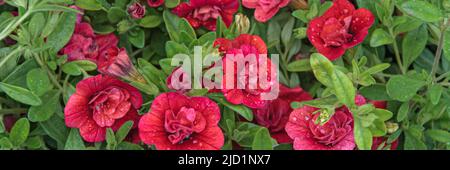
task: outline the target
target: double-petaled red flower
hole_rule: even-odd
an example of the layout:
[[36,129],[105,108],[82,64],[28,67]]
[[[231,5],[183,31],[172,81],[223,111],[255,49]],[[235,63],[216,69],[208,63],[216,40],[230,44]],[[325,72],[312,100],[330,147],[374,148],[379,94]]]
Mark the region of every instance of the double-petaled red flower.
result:
[[146,13],[146,9],[145,6],[138,2],[136,2],[132,4],[128,7],[128,13],[132,18],[136,19],[140,19],[144,17]]
[[[319,109],[309,106],[305,106],[293,111],[285,128],[287,133],[294,141],[293,146],[295,150],[353,150],[355,146],[353,131],[353,115],[345,106],[336,109],[329,121],[322,125],[316,122],[321,113],[316,113]],[[366,101],[363,97],[358,95],[355,99],[356,105],[362,105],[366,103]]]
[[[256,109],[264,107],[268,104],[269,100],[263,100],[262,95],[263,93],[267,93],[271,91],[271,86],[277,83],[275,78],[276,70],[272,67],[274,66],[267,56],[267,48],[265,43],[259,36],[246,34],[242,34],[233,40],[221,38],[215,40],[214,46],[219,47],[219,51],[224,54],[222,61],[223,69],[222,92],[227,100],[231,103],[236,104],[243,104],[251,108]],[[248,60],[249,62],[245,62],[245,68],[237,68],[239,57],[243,57],[244,61],[248,57],[252,57],[255,56],[255,62],[251,62],[253,60]],[[253,87],[250,86],[250,81],[256,77],[251,77],[250,69],[258,76],[255,82],[251,82],[257,85]],[[265,69],[267,80],[263,81],[258,78],[262,71],[259,69]],[[230,85],[227,84],[228,77],[234,77],[234,81],[230,82]],[[227,62],[234,64],[229,67],[235,70],[227,70]],[[259,68],[259,65],[266,65],[266,68]],[[245,87],[240,88],[238,84]],[[262,60],[264,56],[265,60]]]
[[105,140],[106,129],[111,127],[113,131],[118,130],[126,121],[134,121],[134,125],[133,128],[136,128],[140,117],[136,111],[142,106],[142,97],[139,91],[135,88],[121,81],[108,76],[100,75],[81,80],[76,87],[76,91],[70,98],[64,110],[65,116],[65,122],[68,127],[80,129],[80,133],[84,140],[88,142],[100,142]]
[[69,61],[80,60],[90,60],[96,62],[101,52],[111,47],[116,47],[118,43],[118,39],[114,34],[102,35],[96,35],[94,32],[92,27],[87,23],[82,22],[76,24],[75,30],[70,41],[60,52],[67,55]]
[[238,10],[239,6],[239,0],[191,0],[188,2],[184,2],[180,4],[175,8],[173,9],[173,13],[177,14],[180,17],[187,19],[191,25],[195,28],[204,27],[209,30],[216,30],[216,23],[219,16],[220,16],[226,25],[230,26],[233,21],[234,15]]
[[163,5],[165,1],[163,0],[147,0],[148,5],[151,7],[158,7],[162,5],[162,3]]
[[218,126],[221,116],[219,106],[207,97],[194,97],[190,98],[179,93],[173,92],[168,93],[164,93],[155,98],[153,102],[149,113],[143,116],[139,123],[139,133],[142,141],[149,145],[154,145],[159,150],[218,150],[224,145],[224,134]]
[[316,48],[319,52],[331,60],[335,60],[343,55],[347,49],[351,48],[363,42],[368,33],[368,31],[374,22],[375,18],[373,14],[369,10],[361,8],[356,10],[354,6],[347,0],[334,0],[331,8],[326,11],[324,15],[314,19],[310,22],[307,30],[307,34],[310,41]]
[[289,115],[293,110],[290,104],[295,101],[298,102],[312,100],[312,97],[300,87],[293,88],[289,88],[285,86],[280,84],[280,90],[279,97],[275,100],[271,101],[266,107],[259,109],[254,109],[253,112],[255,116],[256,123],[269,129],[272,137],[278,141],[278,143],[292,143],[292,139],[288,136],[285,130],[285,126],[289,119]]
[[274,16],[281,8],[285,7],[289,4],[291,0],[242,0],[243,6],[247,7],[248,8],[255,9],[255,11],[254,15],[256,20],[262,22],[266,22]]

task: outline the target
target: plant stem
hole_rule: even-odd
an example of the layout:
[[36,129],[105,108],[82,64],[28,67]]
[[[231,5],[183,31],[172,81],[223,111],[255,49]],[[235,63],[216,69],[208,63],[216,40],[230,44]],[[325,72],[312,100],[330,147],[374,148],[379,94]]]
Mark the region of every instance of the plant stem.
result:
[[22,108],[15,108],[11,109],[1,109],[0,111],[0,115],[14,114],[18,114],[27,113],[28,111],[28,109]]
[[24,15],[19,18],[16,22],[12,21],[15,22],[10,24],[1,32],[0,33],[0,40],[2,40],[11,34],[25,19],[31,14],[31,10],[29,9],[28,11],[24,13]]
[[395,56],[399,67],[402,74],[405,74],[405,72],[402,60],[401,59],[401,58],[398,46],[396,39],[396,37],[393,32],[392,28],[389,28],[389,32],[390,34],[393,39],[393,44]]
[[54,73],[49,70],[48,68],[42,61],[37,54],[34,54],[34,57],[36,61],[40,66],[41,68],[45,70],[52,83],[57,87],[60,89],[58,90],[63,90],[63,88],[56,79]]
[[444,42],[444,37],[448,26],[448,22],[444,22],[446,23],[443,23],[441,29],[441,33],[439,37],[439,41],[438,46],[434,60],[433,66],[429,77],[431,79],[428,79],[434,83],[436,82],[436,74],[437,70],[439,67],[439,65],[442,54]]

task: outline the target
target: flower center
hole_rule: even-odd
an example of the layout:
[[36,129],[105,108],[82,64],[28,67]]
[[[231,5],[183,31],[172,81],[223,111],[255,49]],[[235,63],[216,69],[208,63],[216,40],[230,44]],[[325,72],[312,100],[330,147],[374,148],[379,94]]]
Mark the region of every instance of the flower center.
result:
[[220,15],[221,10],[219,7],[215,6],[211,6],[207,5],[209,6],[205,6],[195,9],[193,13],[193,17],[201,21],[207,21],[211,19],[217,19]]
[[349,28],[352,20],[352,16],[348,16],[348,17],[339,20],[336,18],[330,18],[326,21],[325,21],[323,29],[321,33],[320,32],[320,36],[325,43],[326,48],[327,47],[339,47],[346,43],[347,42],[351,41],[351,40],[353,36],[350,32],[349,34]]
[[341,141],[348,133],[352,133],[351,124],[352,121],[345,113],[337,111],[333,116],[328,122],[323,125],[317,124],[315,124],[315,120],[319,119],[320,114],[315,114],[313,119],[309,122],[309,127],[313,136],[317,141],[318,142],[328,146],[333,146]]
[[116,120],[124,117],[128,113],[131,108],[130,95],[128,92],[117,87],[111,87],[95,94],[93,98],[89,102],[89,106],[92,111],[93,115],[92,115],[94,120],[99,126],[104,127],[108,127],[113,125]]
[[206,125],[206,121],[202,114],[198,112],[191,108],[182,107],[176,114],[171,110],[167,110],[165,113],[165,122],[164,126],[167,133],[169,133],[168,137],[169,141],[173,144],[180,144],[187,140],[189,140],[191,136],[195,133],[200,133],[205,129]]

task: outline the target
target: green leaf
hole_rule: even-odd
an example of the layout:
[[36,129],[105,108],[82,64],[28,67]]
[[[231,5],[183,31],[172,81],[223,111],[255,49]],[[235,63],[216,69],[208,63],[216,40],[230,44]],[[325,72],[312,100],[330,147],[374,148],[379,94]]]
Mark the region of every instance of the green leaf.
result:
[[297,60],[289,64],[288,65],[287,69],[289,70],[287,71],[294,72],[303,72],[310,71],[312,70],[311,66],[310,61],[309,59],[299,59],[301,60]]
[[115,137],[116,135],[116,139],[117,143],[121,143],[126,137],[130,131],[133,126],[133,121],[128,121],[124,123],[117,131]]
[[291,41],[292,37],[293,29],[295,25],[295,19],[291,17],[288,21],[284,26],[281,33],[281,41],[282,41],[284,46],[286,47],[290,47],[291,45]]
[[43,122],[39,122],[39,124],[48,135],[49,136],[53,139],[58,142],[59,145],[64,146],[64,145],[66,142],[67,137],[69,133],[69,130],[66,125],[63,119],[57,116],[59,115],[55,114],[48,120]]
[[171,39],[177,42],[179,42],[179,36],[178,25],[180,21],[180,18],[177,16],[173,14],[168,10],[164,10],[163,14],[163,18],[164,22],[166,25],[167,32],[168,32]]
[[393,113],[388,110],[382,109],[376,109],[372,112],[377,116],[377,119],[383,122],[384,122],[392,118],[393,114]]
[[444,90],[445,89],[441,86],[434,84],[436,85],[432,85],[428,91],[428,93],[427,94],[433,105],[437,105],[439,102],[441,98],[442,94]]
[[141,29],[134,29],[136,30],[129,31],[128,34],[128,38],[129,42],[135,46],[135,47],[140,48],[144,48],[145,44],[145,32]]
[[37,68],[39,69],[34,69],[28,72],[27,77],[27,85],[30,90],[34,93],[39,96],[43,95],[43,94],[52,89],[52,85],[45,71],[41,69]]
[[252,145],[252,150],[273,150],[272,143],[272,139],[269,132],[267,128],[260,128],[256,133],[254,137],[254,139]]
[[127,14],[127,12],[126,12],[120,8],[116,7],[113,7],[109,9],[107,13],[107,16],[110,22],[115,23],[119,22],[120,21],[125,18],[126,18]]
[[75,63],[79,68],[84,70],[85,71],[93,71],[97,69],[97,65],[93,62],[89,60],[75,60],[77,61],[73,61],[70,63]]
[[28,26],[29,31],[31,31],[31,35],[36,38],[39,36],[40,36],[40,34],[45,25],[46,21],[45,17],[44,17],[43,13],[38,13],[34,14],[29,23]]
[[403,63],[405,68],[407,68],[418,58],[425,48],[427,44],[428,38],[428,31],[426,25],[422,25],[422,26],[418,28],[419,29],[407,33],[404,39],[403,38],[402,47]]
[[42,101],[46,101],[41,105],[37,106],[31,106],[28,112],[28,117],[30,121],[35,122],[39,122],[48,120],[55,112],[59,104],[59,100],[60,94],[57,90],[52,90],[47,93],[41,97]]
[[365,87],[362,87],[359,91],[359,93],[368,99],[373,100],[391,100],[388,94],[387,95],[386,86],[383,84],[376,84],[374,85],[369,86]]
[[397,120],[398,122],[402,122],[408,115],[409,111],[409,102],[406,102],[402,104],[399,109],[397,115]]
[[73,62],[67,62],[69,63],[65,63],[62,67],[62,71],[67,74],[70,75],[74,76],[78,76],[82,74],[81,68],[79,67],[77,63]]
[[144,148],[143,148],[139,145],[133,143],[127,142],[123,142],[119,144],[116,149],[119,150],[144,150]]
[[15,123],[11,130],[9,137],[9,139],[14,146],[18,147],[25,142],[28,137],[30,130],[30,125],[27,119],[25,118],[21,118]]
[[17,101],[28,105],[37,106],[42,104],[42,102],[38,96],[32,92],[28,90],[21,87],[16,86],[0,82],[0,88],[9,96],[13,99]]
[[321,83],[330,88],[333,88],[333,84],[331,79],[331,75],[332,75],[334,71],[334,67],[332,63],[326,58],[322,55],[317,53],[315,53],[311,55],[310,63],[313,70],[315,76]]
[[435,129],[430,129],[425,132],[425,134],[434,140],[439,141],[437,142],[448,143],[450,142],[450,133],[448,131]]
[[403,2],[400,6],[403,11],[407,14],[422,20],[422,21],[429,22],[435,22],[441,20],[443,16],[441,10],[434,5],[428,2],[421,0],[413,0],[415,1],[410,0],[412,1],[407,1]]
[[394,40],[392,38],[384,29],[380,28],[379,28],[374,31],[370,40],[370,46],[372,47],[376,47],[393,43]]
[[196,33],[194,29],[187,20],[183,18],[184,19],[181,19],[178,25],[178,30],[182,30],[180,31],[185,32],[189,35],[189,37],[193,38],[197,38]]
[[371,131],[367,128],[365,128],[362,126],[360,118],[355,118],[354,121],[354,134],[355,142],[360,150],[370,150],[372,145],[372,135]]
[[148,16],[147,16],[143,18],[139,21],[139,25],[142,27],[147,28],[154,28],[159,26],[162,22],[162,18],[159,16],[154,15],[150,15]]
[[222,94],[214,93],[207,96],[209,96],[209,97],[217,102],[222,104],[228,108],[236,112],[247,120],[250,121],[254,120],[253,119],[253,115],[252,110],[243,105],[236,105],[232,104],[225,100],[225,99]]
[[423,140],[422,141],[423,135],[423,127],[417,126],[419,125],[413,125],[415,126],[411,126],[407,129],[405,131],[404,149],[407,150],[426,150],[427,148],[427,147]]
[[106,149],[109,150],[115,150],[116,146],[117,146],[117,142],[113,131],[111,128],[107,128],[106,133],[106,142],[107,144]]
[[164,2],[166,7],[169,8],[175,8],[180,2],[180,0],[165,0]]
[[[76,13],[71,12],[69,13],[64,13],[61,17],[55,29],[47,38],[46,45],[50,47],[51,48],[53,53],[56,53],[61,49],[68,43],[71,38],[75,28],[75,26],[77,15]],[[78,0],[76,1],[79,2]]]
[[66,150],[85,150],[86,148],[82,138],[81,137],[78,129],[71,129],[64,148]]
[[135,87],[142,91],[143,92],[150,95],[155,95],[159,94],[159,90],[157,86],[154,84],[150,82],[147,82],[146,84],[138,82],[131,82],[130,84]]
[[414,79],[401,75],[398,75],[393,77],[388,81],[387,86],[387,92],[391,98],[403,102],[405,102],[411,99],[416,94],[419,89],[423,87],[426,83],[422,81]]
[[75,0],[75,5],[81,8],[82,9],[96,11],[96,10],[100,10],[102,9],[102,5],[96,0]]

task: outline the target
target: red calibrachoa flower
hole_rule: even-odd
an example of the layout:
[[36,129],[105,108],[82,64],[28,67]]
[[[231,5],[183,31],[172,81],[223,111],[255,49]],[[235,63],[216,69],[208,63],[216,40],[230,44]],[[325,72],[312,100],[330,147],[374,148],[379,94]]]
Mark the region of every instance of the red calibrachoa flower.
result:
[[[229,88],[225,85],[227,84],[226,78],[230,72],[226,70],[226,65],[227,55],[232,55],[236,56],[241,55],[247,57],[252,54],[256,56],[256,60],[259,64],[261,57],[258,55],[267,55],[267,48],[265,43],[259,36],[246,34],[242,34],[233,40],[226,39],[222,38],[216,39],[214,46],[219,47],[219,51],[225,54],[225,57],[223,57],[223,79],[222,83],[223,85],[222,92],[228,101],[234,104],[243,104],[251,108],[256,109],[264,107],[268,104],[269,101],[263,100],[261,98],[261,94],[270,91],[270,89],[264,89],[260,87],[259,83],[257,89],[250,89],[248,80],[245,81],[245,89],[238,89],[237,87],[238,81],[243,81],[238,79],[238,72],[243,70],[237,70],[237,65],[238,64],[234,63],[234,88]],[[272,84],[279,83],[275,80],[271,80],[271,74],[276,74],[276,70],[272,68],[273,66],[270,60],[267,58],[267,74],[268,76],[267,83]],[[244,73],[247,80],[250,73]]]
[[146,13],[146,9],[144,5],[143,5],[138,2],[136,2],[134,3],[128,7],[128,12],[131,17],[135,19],[140,19],[144,17]]
[[318,51],[331,60],[335,60],[343,55],[347,49],[351,48],[359,44],[364,40],[368,33],[368,31],[374,22],[375,18],[373,14],[368,10],[363,8],[355,10],[355,7],[347,0],[334,0],[333,6],[326,11],[324,15],[314,19],[310,22],[307,31],[308,38]]
[[[288,122],[285,127],[286,131],[291,138],[295,140],[293,146],[295,150],[353,150],[355,146],[353,131],[353,115],[345,106],[336,109],[334,115],[324,125],[316,124],[316,120],[320,117],[320,113],[314,113],[319,109],[305,105],[304,107],[294,110],[291,114]],[[355,99],[355,103],[360,106],[365,104],[366,102],[365,98],[359,95]]]
[[224,134],[218,126],[219,121],[221,117],[220,110],[217,104],[208,98],[204,97],[194,97],[190,98],[179,93],[173,92],[160,94],[153,102],[149,113],[143,116],[139,123],[139,131],[141,139],[143,142],[149,145],[154,145],[159,150],[220,150],[224,143]]
[[148,5],[151,7],[158,7],[162,5],[162,3],[163,5],[165,1],[163,0],[147,0]]
[[243,7],[244,6],[248,8],[255,9],[255,13],[254,15],[256,20],[262,22],[266,22],[274,16],[281,8],[285,7],[289,4],[291,0],[242,0]]
[[145,79],[143,77],[137,70],[132,63],[125,49],[123,48],[120,49],[116,47],[112,47],[102,52],[97,62],[98,68],[98,70],[100,73],[115,77],[121,78],[134,81],[145,83]]
[[202,26],[209,30],[216,30],[216,19],[220,16],[226,25],[230,26],[233,21],[234,15],[238,10],[239,6],[239,0],[191,0],[188,2],[184,2],[180,4],[175,8],[173,9],[173,13],[177,14],[180,17],[187,19],[194,28],[198,28]]
[[74,33],[70,41],[61,51],[62,54],[67,54],[69,61],[80,60],[90,60],[96,62],[101,52],[111,47],[115,47],[118,43],[118,39],[114,34],[102,35],[96,35],[94,32],[92,27],[87,23],[81,22],[76,25]]
[[113,131],[117,130],[127,121],[134,121],[133,129],[137,127],[137,122],[140,116],[138,115],[137,110],[142,106],[142,97],[139,91],[135,88],[121,81],[105,75],[98,75],[83,80],[78,83],[76,87],[76,91],[70,98],[65,108],[65,122],[68,127],[80,129],[80,133],[84,140],[88,142],[100,142],[105,140],[106,129],[111,127]]
[[295,101],[299,102],[303,101],[312,100],[312,97],[300,87],[293,88],[289,88],[281,84],[280,85],[280,91],[279,96],[277,99],[270,102],[269,105],[261,109],[252,110],[255,116],[256,123],[265,127],[269,129],[272,137],[278,141],[278,143],[292,143],[292,139],[288,136],[285,130],[285,126],[289,119],[289,115],[293,110],[290,105],[291,103]]

